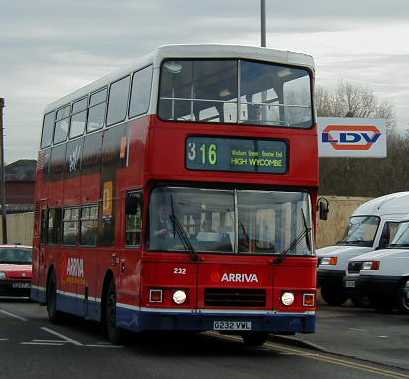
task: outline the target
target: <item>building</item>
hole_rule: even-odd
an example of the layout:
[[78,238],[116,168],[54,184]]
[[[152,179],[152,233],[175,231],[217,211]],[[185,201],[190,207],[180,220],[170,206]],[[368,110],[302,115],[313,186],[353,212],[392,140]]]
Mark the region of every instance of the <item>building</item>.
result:
[[17,213],[34,211],[34,194],[35,188],[36,166],[36,160],[21,159],[5,166],[6,194],[6,203],[7,213]]

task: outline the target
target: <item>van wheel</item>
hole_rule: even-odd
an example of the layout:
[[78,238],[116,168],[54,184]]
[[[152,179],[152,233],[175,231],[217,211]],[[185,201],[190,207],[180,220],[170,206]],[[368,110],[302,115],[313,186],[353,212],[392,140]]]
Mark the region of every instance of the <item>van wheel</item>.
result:
[[267,340],[268,334],[266,333],[258,332],[260,333],[254,332],[256,333],[243,334],[242,337],[243,341],[246,346],[256,347],[258,346],[262,346]]
[[398,308],[404,313],[409,314],[409,279],[406,279],[399,291]]
[[394,302],[389,299],[379,298],[372,296],[369,298],[371,306],[378,312],[381,313],[391,313],[391,312],[393,308],[393,303]]
[[116,318],[116,291],[115,284],[113,279],[111,279],[105,295],[104,304],[104,311],[103,325],[106,336],[108,340],[112,343],[117,345],[120,344],[122,335],[121,330],[117,327]]
[[58,323],[62,321],[62,313],[58,311],[56,306],[57,300],[57,291],[55,271],[52,271],[47,281],[46,298],[48,318],[52,323]]
[[325,302],[329,305],[334,306],[340,306],[344,304],[348,298],[342,288],[336,287],[326,286],[322,286],[321,289],[321,296]]
[[369,299],[367,298],[369,297],[356,295],[357,296],[353,296],[350,298],[353,305],[355,307],[365,308],[370,306],[371,305]]

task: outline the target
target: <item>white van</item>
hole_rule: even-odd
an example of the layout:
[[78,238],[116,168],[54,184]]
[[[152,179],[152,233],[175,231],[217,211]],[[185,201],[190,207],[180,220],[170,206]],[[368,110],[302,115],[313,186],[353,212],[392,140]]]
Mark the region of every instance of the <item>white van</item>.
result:
[[[369,201],[361,205],[355,210],[350,218],[345,237],[334,246],[325,247],[317,250],[317,255],[319,259],[318,276],[318,283],[321,288],[321,297],[330,305],[341,305],[350,297],[345,288],[343,281],[346,274],[348,262],[351,258],[358,256],[365,253],[384,248],[389,244],[396,231],[398,222],[406,220],[409,212],[409,192],[401,192],[383,196]],[[359,303],[360,297],[351,297],[355,303]]]
[[409,221],[405,221],[400,223],[394,238],[388,248],[371,252],[352,258],[348,265],[348,273],[345,279],[345,284],[350,291],[354,292],[360,296],[367,296],[374,307],[380,309],[387,310],[396,306],[406,313],[409,313]]

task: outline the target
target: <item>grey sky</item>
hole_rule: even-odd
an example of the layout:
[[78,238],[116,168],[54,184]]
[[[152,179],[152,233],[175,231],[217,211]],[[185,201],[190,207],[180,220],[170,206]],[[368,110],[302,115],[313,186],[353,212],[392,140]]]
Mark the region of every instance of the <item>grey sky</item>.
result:
[[[160,45],[170,43],[195,43],[214,42],[259,45],[259,0],[152,0],[148,1],[138,0],[66,0],[16,0],[12,2],[0,0],[2,10],[0,14],[0,96],[6,98],[5,120],[6,130],[6,160],[10,162],[19,158],[35,158],[41,131],[41,116],[46,104],[132,61]],[[308,53],[314,56],[317,64],[317,83],[326,86],[335,86],[340,79],[371,87],[379,98],[390,101],[394,105],[399,128],[409,128],[409,0],[351,0],[283,1],[267,0],[267,43],[269,47]]]

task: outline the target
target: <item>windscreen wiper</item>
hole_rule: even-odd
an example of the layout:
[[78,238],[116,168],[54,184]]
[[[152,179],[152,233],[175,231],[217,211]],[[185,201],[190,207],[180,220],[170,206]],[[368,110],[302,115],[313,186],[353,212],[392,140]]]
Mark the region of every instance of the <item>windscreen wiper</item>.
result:
[[187,233],[175,215],[169,215],[170,219],[174,225],[174,229],[176,233],[182,242],[185,248],[185,250],[191,252],[193,261],[198,261],[199,259],[198,255],[194,249],[192,244],[187,234]]
[[174,237],[176,233],[182,242],[185,248],[185,250],[191,252],[191,256],[193,261],[198,261],[199,259],[198,255],[194,249],[189,237],[185,229],[176,216],[175,213],[174,208],[173,197],[172,195],[170,196],[171,202],[171,209],[172,213],[169,217],[172,223],[173,227]]
[[287,248],[282,251],[274,262],[274,263],[279,264],[283,262],[285,258],[291,250],[292,250],[305,238],[307,246],[308,249],[311,250],[311,244],[310,235],[311,227],[308,227],[308,226],[305,215],[303,209],[301,209],[303,219],[304,229],[290,244]]

